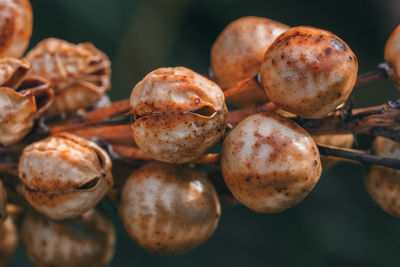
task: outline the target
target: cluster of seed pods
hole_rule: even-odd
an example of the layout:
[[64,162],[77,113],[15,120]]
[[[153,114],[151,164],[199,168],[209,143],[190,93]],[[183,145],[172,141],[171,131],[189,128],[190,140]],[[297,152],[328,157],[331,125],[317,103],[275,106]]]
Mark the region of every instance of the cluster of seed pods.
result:
[[[0,4],[6,41],[0,48],[0,148],[17,148],[18,172],[6,174],[17,177],[14,184],[6,183],[11,196],[16,194],[27,211],[21,218],[20,228],[22,245],[33,262],[40,266],[103,266],[112,259],[115,243],[115,231],[111,223],[95,206],[106,196],[119,202],[119,214],[128,234],[143,248],[156,254],[170,254],[187,252],[205,242],[215,231],[222,212],[214,180],[210,181],[206,171],[198,169],[194,163],[217,144],[223,143],[218,164],[225,185],[238,202],[256,212],[273,213],[284,211],[306,198],[319,180],[323,168],[330,168],[336,161],[321,159],[316,143],[350,148],[353,143],[353,134],[312,136],[289,117],[313,119],[326,117],[347,100],[356,82],[359,61],[347,44],[331,32],[306,26],[291,27],[265,18],[245,17],[230,23],[217,38],[211,50],[211,80],[185,67],[160,68],[151,72],[135,85],[128,101],[131,133],[135,141],[135,148],[153,160],[132,172],[126,180],[118,170],[112,170],[113,160],[117,161],[112,144],[97,143],[72,133],[39,132],[43,123],[55,121],[58,126],[64,124],[75,127],[77,114],[84,114],[100,100],[110,88],[111,63],[106,55],[90,43],[72,44],[67,41],[51,38],[42,41],[20,59],[29,42],[32,29],[32,10],[28,1],[3,0]],[[400,202],[399,171],[372,165],[366,180],[368,191],[381,208],[396,217],[400,217]],[[12,216],[6,218],[8,208],[6,190],[0,181],[0,261],[9,259],[16,245],[17,236]],[[234,106],[246,107],[270,101],[277,107],[276,112],[263,112],[249,116],[232,129],[228,123],[229,114],[225,101]],[[393,32],[385,48],[385,59],[389,67],[389,77],[400,85],[400,27]],[[400,159],[399,144],[382,138],[377,138],[372,149],[376,155]],[[226,93],[239,84],[248,87],[225,98]],[[7,162],[16,159],[7,155]]]

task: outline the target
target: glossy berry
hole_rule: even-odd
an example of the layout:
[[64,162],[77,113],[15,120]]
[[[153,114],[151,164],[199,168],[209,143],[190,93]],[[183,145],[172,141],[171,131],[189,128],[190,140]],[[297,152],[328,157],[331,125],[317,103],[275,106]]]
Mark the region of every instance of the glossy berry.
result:
[[173,68],[161,68],[152,72],[136,85],[132,92],[130,99],[131,110],[136,119],[132,126],[134,138],[138,146],[157,160],[170,163],[181,163],[188,162],[197,158],[220,140],[225,130],[225,119],[227,112],[223,93],[219,86],[202,76],[184,67],[177,67]]
[[283,211],[304,199],[313,188],[319,179],[321,172],[321,166],[319,152],[313,139],[305,130],[290,120],[271,113],[260,113],[248,117],[229,133],[224,142],[221,154],[221,165],[223,177],[227,185],[237,200],[249,208],[258,212],[271,213]]
[[[275,38],[290,28],[286,25],[261,17],[250,17],[252,16],[238,19],[230,23],[221,33],[213,45],[211,52],[211,66],[215,80],[224,89],[228,88],[243,80],[253,77],[259,73],[264,54]],[[247,106],[258,103],[262,103],[268,100],[263,89],[257,85],[255,88],[231,97],[227,99],[228,103],[241,107]]]
[[261,77],[262,83],[270,100],[283,109],[305,118],[320,118],[324,117],[347,99],[356,83],[358,65],[356,57],[345,42],[331,32],[311,27],[299,26],[290,29],[279,36],[269,48],[265,54],[261,70]]
[[213,186],[206,177],[205,173],[191,168],[163,163],[156,162],[148,164],[132,173],[123,188],[119,211],[124,225],[127,232],[137,243],[150,252],[161,254],[181,253],[191,250],[206,241],[213,233],[219,220],[220,212],[220,206],[216,192]]

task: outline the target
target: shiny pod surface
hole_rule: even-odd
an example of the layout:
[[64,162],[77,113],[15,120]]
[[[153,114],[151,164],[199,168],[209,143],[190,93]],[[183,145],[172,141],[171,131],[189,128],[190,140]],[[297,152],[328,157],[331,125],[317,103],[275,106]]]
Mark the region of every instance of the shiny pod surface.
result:
[[[365,178],[366,187],[370,195],[382,210],[395,217],[400,218],[400,171],[394,169],[372,165],[369,170]],[[400,159],[400,144],[389,139],[381,137],[377,137],[374,141],[372,148],[373,154],[384,157]]]
[[311,136],[302,128],[290,120],[271,113],[260,113],[248,117],[229,133],[224,142],[221,154],[221,165],[223,177],[227,185],[237,200],[254,211],[267,213],[280,212],[294,205],[304,199],[313,188],[319,179],[321,172],[321,164],[318,149]]
[[[259,73],[264,54],[275,38],[290,28],[286,25],[261,17],[250,17],[241,18],[234,21],[227,26],[218,37],[213,46],[211,52],[211,67],[217,83],[224,89],[228,88],[243,80],[253,77]],[[228,98],[227,102],[240,107],[247,106],[258,103],[262,103],[268,100],[263,89],[259,86],[245,92]]]
[[261,70],[261,77],[262,83],[270,100],[283,109],[305,118],[322,118],[335,109],[339,105],[346,101],[354,86],[357,78],[358,65],[356,57],[345,42],[331,32],[311,27],[299,26],[290,29],[279,36],[269,48],[265,54]]
[[72,218],[84,213],[97,204],[105,195],[113,185],[113,180],[111,172],[111,160],[106,152],[94,143],[71,134],[62,133],[31,144],[25,148],[19,162],[19,176],[24,185],[24,195],[29,202],[35,209],[53,219],[59,219]]
[[18,58],[24,53],[30,41],[33,24],[33,14],[31,5],[28,0],[0,0],[0,31],[2,34],[0,40],[0,57],[13,57]]
[[130,99],[131,110],[136,119],[132,126],[134,138],[139,147],[148,153],[154,158],[160,161],[172,163],[181,163],[188,162],[197,158],[220,140],[225,131],[225,119],[227,112],[223,93],[219,86],[206,78],[184,67],[177,67],[173,68],[161,68],[152,72],[136,85],[132,92]]
[[86,267],[91,266],[96,267],[105,266],[112,258],[115,248],[116,235],[114,227],[107,217],[96,210],[93,209],[76,218],[62,221],[54,221],[42,215],[30,211],[23,217],[21,228],[21,243],[30,259],[38,266]]
[[393,32],[389,38],[385,46],[384,54],[385,60],[389,65],[390,66],[389,73],[390,78],[394,81],[398,89],[400,90],[400,24]]
[[157,162],[148,164],[132,173],[130,177],[124,185],[120,205],[120,214],[126,230],[133,239],[148,251],[160,254],[183,253],[198,246],[209,238],[216,228],[220,215],[220,206],[216,192],[213,186],[206,177],[205,173],[191,168],[163,163]]
[[111,76],[110,62],[107,56],[90,43],[72,44],[60,39],[50,38],[44,40],[38,44],[26,54],[26,59],[31,63],[32,67],[30,74],[38,75],[48,79],[55,93],[55,100],[53,105],[45,114],[50,116],[65,112],[75,111],[80,108],[86,108],[91,106],[101,99],[101,98],[110,87],[110,74]]

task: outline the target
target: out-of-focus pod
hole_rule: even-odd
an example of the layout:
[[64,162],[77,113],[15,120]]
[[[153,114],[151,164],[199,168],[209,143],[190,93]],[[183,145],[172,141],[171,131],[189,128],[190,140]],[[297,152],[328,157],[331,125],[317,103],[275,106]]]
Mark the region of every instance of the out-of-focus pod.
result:
[[[372,165],[369,169],[368,173],[365,177],[366,187],[370,195],[380,208],[389,214],[397,218],[400,218],[400,171],[390,168]],[[374,141],[372,148],[372,152],[377,156],[400,159],[400,143],[381,137],[377,137]]]
[[389,69],[389,75],[390,79],[394,82],[399,90],[400,90],[400,25],[396,27],[396,28],[391,35],[388,40],[385,46],[384,55],[385,60],[388,64],[390,68]]
[[191,168],[163,163],[155,162],[147,165],[133,172],[125,184],[123,190],[119,210],[125,229],[136,242],[148,251],[159,254],[184,253],[198,246],[207,240],[213,233],[216,228],[220,215],[220,206],[217,194],[213,186],[207,178],[205,173]]
[[107,217],[95,209],[93,209],[76,218],[60,221],[55,221],[51,219],[32,211],[28,212],[23,218],[20,231],[21,235],[21,243],[29,258],[38,266],[83,267],[96,267],[108,265],[113,256],[115,248],[116,235],[114,227]]
[[30,76],[26,75],[30,68],[29,62],[12,58],[4,58],[0,60],[0,144],[6,146],[11,145],[19,141],[32,129],[34,121],[37,118],[50,106],[53,100],[53,92],[49,87],[47,81],[40,77]]
[[95,206],[107,193],[111,188],[113,184],[113,178],[111,172],[111,167],[112,163],[108,154],[95,143],[71,134],[61,133],[31,144],[25,148],[20,159],[19,166],[19,176],[24,185],[23,192],[25,197],[28,201],[35,209],[53,219],[63,219],[77,217]]
[[[249,16],[238,19],[230,23],[220,34],[214,44],[211,51],[211,68],[216,82],[224,89],[234,86],[238,82],[254,77],[259,72],[263,58],[265,52],[275,39],[280,34],[289,29],[289,27],[280,23],[266,18]],[[266,102],[268,99],[262,87],[255,83],[254,88],[233,96],[227,98],[227,102],[239,107],[243,107],[259,103]]]
[[75,111],[81,108],[86,108],[91,106],[101,99],[101,98],[110,87],[110,77],[111,73],[110,62],[107,56],[90,43],[72,44],[60,39],[50,38],[44,40],[38,44],[26,54],[26,58],[32,65],[31,74],[39,75],[49,80],[51,86],[55,93],[55,102],[45,114],[50,116],[65,112],[70,112]]
[[0,57],[13,57],[18,58],[24,53],[30,41],[33,24],[33,14],[31,5],[28,0],[0,0],[0,32],[2,33],[0,47]]
[[317,183],[321,174],[321,165],[319,152],[313,139],[305,130],[290,120],[272,113],[259,113],[248,117],[230,132],[224,141],[221,156],[221,165],[223,177],[227,185],[237,200],[254,211],[268,213],[280,212],[289,208],[304,199]]
[[227,110],[223,92],[218,85],[197,73],[184,67],[175,67],[173,68],[161,68],[151,72],[133,88],[130,99],[130,108],[136,118],[132,126],[134,138],[138,146],[157,160],[170,163],[182,163],[191,161],[199,157],[221,139],[225,131],[225,121]]
[[13,220],[9,217],[8,216],[0,225],[0,266],[7,266],[7,264],[11,259],[16,249],[18,241],[18,234]]

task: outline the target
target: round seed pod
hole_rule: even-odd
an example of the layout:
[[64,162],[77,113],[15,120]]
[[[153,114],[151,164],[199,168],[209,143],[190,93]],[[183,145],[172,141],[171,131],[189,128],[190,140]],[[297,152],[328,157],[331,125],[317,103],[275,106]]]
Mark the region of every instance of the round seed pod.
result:
[[390,66],[389,73],[388,73],[390,78],[396,85],[399,90],[400,88],[400,24],[393,32],[389,38],[385,46],[384,52],[384,56],[385,60],[389,65]]
[[72,44],[60,39],[50,38],[44,40],[38,44],[26,54],[26,58],[32,65],[31,74],[42,76],[48,80],[55,93],[55,100],[53,104],[46,113],[47,116],[52,116],[61,113],[75,111],[81,108],[86,108],[91,106],[101,99],[104,94],[110,87],[110,74],[111,76],[110,62],[107,56],[90,43]]
[[0,60],[0,144],[6,146],[14,144],[20,141],[25,135],[29,133],[33,126],[34,120],[40,116],[51,104],[53,100],[53,92],[46,81],[38,77],[25,77],[30,68],[29,62],[12,58],[4,58]]
[[[313,136],[314,141],[318,144],[346,148],[350,148],[353,146],[354,140],[354,135],[350,133],[351,134],[333,134],[323,135]],[[332,159],[328,157],[321,156],[321,161],[323,170],[326,170],[334,166],[338,161],[334,159]]]
[[55,221],[34,212],[29,212],[24,216],[20,230],[21,234],[21,242],[29,258],[38,266],[63,266],[67,267],[98,266],[106,266],[114,254],[116,235],[114,227],[107,217],[93,209],[74,219],[59,221]]
[[[400,219],[400,171],[390,168],[372,165],[369,169],[368,173],[365,177],[366,188],[371,197],[377,203],[380,208],[392,216]],[[377,137],[374,141],[372,148],[373,154],[384,157],[388,157],[398,159],[400,159],[400,144],[389,139],[381,137]]]
[[13,221],[9,216],[5,221],[0,224],[0,266],[7,266],[7,264],[11,259],[16,249],[18,241],[18,237],[17,230]]
[[347,99],[356,83],[358,65],[356,57],[344,41],[332,33],[327,31],[310,27],[300,26],[290,29],[279,36],[269,48],[265,54],[261,69],[261,77],[262,83],[270,100],[283,109],[305,118],[320,118],[324,117]]
[[271,113],[260,113],[248,117],[229,133],[223,144],[221,155],[221,165],[223,177],[227,185],[237,200],[249,208],[257,212],[271,213],[280,212],[289,208],[304,199],[317,183],[321,174],[321,166],[319,152],[313,139],[305,130],[290,120]]
[[31,5],[28,0],[2,0],[0,3],[0,32],[2,33],[0,45],[0,57],[13,57],[18,58],[24,53],[29,43],[31,37],[33,24],[33,14]]
[[[249,16],[238,19],[230,23],[221,33],[213,45],[211,52],[211,66],[216,82],[224,89],[231,87],[243,80],[251,78],[259,73],[265,52],[278,35],[289,29],[288,26],[266,18]],[[243,107],[259,103],[266,102],[268,99],[262,87],[256,85],[254,88],[243,93],[227,98],[227,102],[239,107]]]
[[219,86],[202,76],[184,67],[176,67],[174,68],[161,68],[152,72],[136,85],[132,92],[130,99],[131,110],[136,119],[132,126],[134,138],[138,146],[157,160],[170,163],[182,163],[194,160],[220,140],[224,133],[227,110],[224,99],[224,95]]
[[25,197],[28,201],[35,209],[49,217],[55,219],[61,219],[72,218],[80,215],[87,211],[98,203],[106,194],[113,185],[113,180],[111,172],[111,160],[106,152],[94,143],[71,134],[61,133],[32,144],[25,148],[20,159],[19,166],[19,176],[24,185],[23,192]]
[[123,188],[119,211],[125,228],[129,234],[137,243],[150,252],[161,254],[181,253],[191,250],[207,240],[215,230],[220,216],[220,206],[215,189],[203,172],[186,167],[157,162],[146,165],[132,173]]

